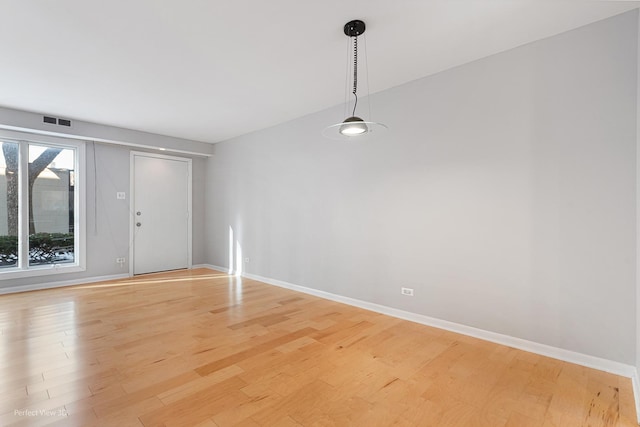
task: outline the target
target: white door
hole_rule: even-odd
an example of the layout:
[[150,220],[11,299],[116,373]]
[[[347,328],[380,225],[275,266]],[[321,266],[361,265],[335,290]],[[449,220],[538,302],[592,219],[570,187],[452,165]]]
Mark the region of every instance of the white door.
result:
[[143,153],[132,153],[132,196],[133,204],[132,229],[132,243],[133,247],[132,274],[138,274],[188,268],[191,264],[191,160],[181,158]]

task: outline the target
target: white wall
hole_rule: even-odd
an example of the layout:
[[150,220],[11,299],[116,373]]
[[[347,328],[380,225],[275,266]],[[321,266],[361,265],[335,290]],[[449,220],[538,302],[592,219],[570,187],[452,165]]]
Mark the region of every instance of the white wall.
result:
[[[636,101],[637,10],[372,95],[373,118],[386,122],[392,131],[374,141],[346,143],[322,139],[320,129],[341,119],[342,106],[215,145],[214,156],[208,161],[207,214],[207,251],[210,264],[229,265],[229,231],[233,229],[233,253],[242,248],[242,258],[251,258],[244,271],[263,276],[629,364],[635,364]],[[400,286],[415,288],[415,298],[401,296]]]

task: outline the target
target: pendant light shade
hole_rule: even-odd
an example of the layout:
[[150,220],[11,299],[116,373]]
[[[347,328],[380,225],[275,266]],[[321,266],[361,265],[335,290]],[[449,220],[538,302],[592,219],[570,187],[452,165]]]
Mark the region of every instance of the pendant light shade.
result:
[[368,129],[365,123],[360,117],[353,116],[344,120],[341,125],[339,129],[340,134],[347,136],[353,136],[362,134],[367,132]]
[[[372,132],[387,129],[384,124],[364,120],[360,117],[355,115],[358,102],[357,88],[358,84],[358,36],[362,35],[365,31],[366,27],[364,22],[360,20],[354,20],[345,24],[344,29],[344,34],[349,37],[349,41],[352,45],[353,57],[352,89],[351,94],[354,99],[351,115],[339,123],[329,126],[322,131],[323,135],[328,138],[338,140],[356,140]],[[365,44],[365,56],[366,54],[366,42]],[[369,102],[369,96],[366,101]]]

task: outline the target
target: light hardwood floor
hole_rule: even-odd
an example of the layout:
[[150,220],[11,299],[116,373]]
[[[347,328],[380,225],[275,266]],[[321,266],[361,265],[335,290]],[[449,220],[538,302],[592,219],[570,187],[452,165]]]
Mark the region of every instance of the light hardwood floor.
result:
[[464,336],[206,269],[199,269],[58,289],[0,296],[0,425],[125,426],[473,426],[508,427],[635,426],[632,387],[629,379]]

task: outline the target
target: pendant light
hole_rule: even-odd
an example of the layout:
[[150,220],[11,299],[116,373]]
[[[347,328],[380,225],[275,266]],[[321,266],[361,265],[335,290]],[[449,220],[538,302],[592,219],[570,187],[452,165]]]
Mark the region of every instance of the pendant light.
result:
[[[374,131],[388,129],[384,124],[364,120],[360,117],[356,116],[356,110],[358,103],[357,89],[358,87],[358,36],[362,35],[365,31],[366,27],[364,22],[360,20],[354,20],[345,24],[344,29],[344,34],[350,38],[350,43],[352,44],[353,58],[352,94],[354,98],[353,108],[350,116],[339,123],[331,125],[324,129],[323,135],[331,139],[344,140],[356,139]],[[366,100],[369,101],[369,96]]]

